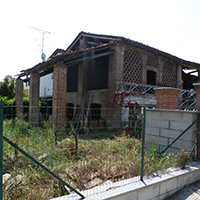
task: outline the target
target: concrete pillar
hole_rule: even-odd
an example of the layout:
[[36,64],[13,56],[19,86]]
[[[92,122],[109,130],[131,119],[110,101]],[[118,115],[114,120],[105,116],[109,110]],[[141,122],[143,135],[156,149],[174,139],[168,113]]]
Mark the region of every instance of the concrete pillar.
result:
[[18,78],[16,80],[16,115],[17,119],[22,119],[23,117],[23,83],[22,79]]
[[53,116],[54,132],[56,133],[65,131],[66,117],[66,106],[67,80],[67,66],[63,65],[63,63],[61,62],[59,62],[54,65],[53,74]]
[[40,76],[38,72],[34,72],[30,74],[30,92],[29,109],[29,123],[30,125],[34,125],[38,126],[39,124],[39,92],[40,80]]
[[157,95],[157,101],[156,108],[159,109],[163,109],[176,110],[177,108],[177,98],[178,94],[180,91],[180,90],[176,88],[165,87],[162,87],[158,88],[154,88],[155,91]]
[[[193,84],[195,89],[198,93],[198,97],[197,108],[199,112],[200,110],[200,83],[195,83]],[[196,139],[197,140],[200,136],[200,119],[197,123]],[[197,151],[197,156],[200,157],[200,139],[199,142],[197,144],[197,150],[196,153]],[[200,114],[198,114],[198,118],[200,115]]]

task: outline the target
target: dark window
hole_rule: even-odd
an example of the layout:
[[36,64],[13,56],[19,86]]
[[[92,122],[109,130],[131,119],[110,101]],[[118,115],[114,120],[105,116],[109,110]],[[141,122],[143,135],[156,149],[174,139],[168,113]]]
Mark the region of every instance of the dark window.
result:
[[104,56],[104,57],[97,58],[93,60],[90,60],[89,64],[88,75],[88,90],[94,90],[103,89],[107,89],[108,87],[108,72],[109,58],[108,56]]
[[149,70],[147,72],[147,84],[152,85],[156,85],[156,72]]
[[67,74],[67,92],[77,92],[78,88],[78,65],[76,65],[68,67]]
[[90,109],[90,115],[89,116],[90,120],[96,120],[94,121],[100,120],[101,114],[101,105],[99,104],[91,104]]
[[72,120],[73,116],[74,106],[75,105],[71,103],[67,103],[66,108],[66,115],[68,119],[68,120]]

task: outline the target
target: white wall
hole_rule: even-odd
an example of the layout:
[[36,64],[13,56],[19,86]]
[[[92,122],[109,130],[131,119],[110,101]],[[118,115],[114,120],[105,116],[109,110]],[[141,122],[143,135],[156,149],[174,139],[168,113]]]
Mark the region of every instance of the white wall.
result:
[[51,97],[53,94],[53,76],[52,78],[53,73],[49,74],[40,78],[40,98],[49,97]]

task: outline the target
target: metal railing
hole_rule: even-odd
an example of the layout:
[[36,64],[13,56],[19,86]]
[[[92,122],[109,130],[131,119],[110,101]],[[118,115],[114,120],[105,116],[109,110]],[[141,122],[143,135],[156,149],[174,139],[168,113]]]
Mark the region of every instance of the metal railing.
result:
[[[151,85],[139,84],[135,83],[123,82],[116,82],[116,84],[115,101],[122,104],[126,104],[129,102],[136,102],[141,106],[156,107],[156,101],[157,97],[155,92],[154,90],[155,86]],[[180,91],[177,97],[177,109],[180,110],[193,110],[191,111],[197,110],[198,92],[197,92],[193,89],[189,90],[180,90]]]
[[197,92],[192,89],[190,90],[180,90],[179,95],[178,93],[177,104],[177,109],[180,110],[197,110],[198,93],[199,92]]
[[116,88],[115,97],[115,101],[122,104],[126,104],[130,102],[133,103],[137,103],[141,106],[155,107],[156,105],[156,94],[153,88],[155,86],[149,85],[141,84],[125,82],[116,82]]

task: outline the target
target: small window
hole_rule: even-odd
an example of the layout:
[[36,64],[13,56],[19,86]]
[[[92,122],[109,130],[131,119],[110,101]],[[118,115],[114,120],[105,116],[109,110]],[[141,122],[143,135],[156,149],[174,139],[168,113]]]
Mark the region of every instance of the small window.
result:
[[147,70],[147,84],[152,85],[156,85],[156,72],[149,70]]

